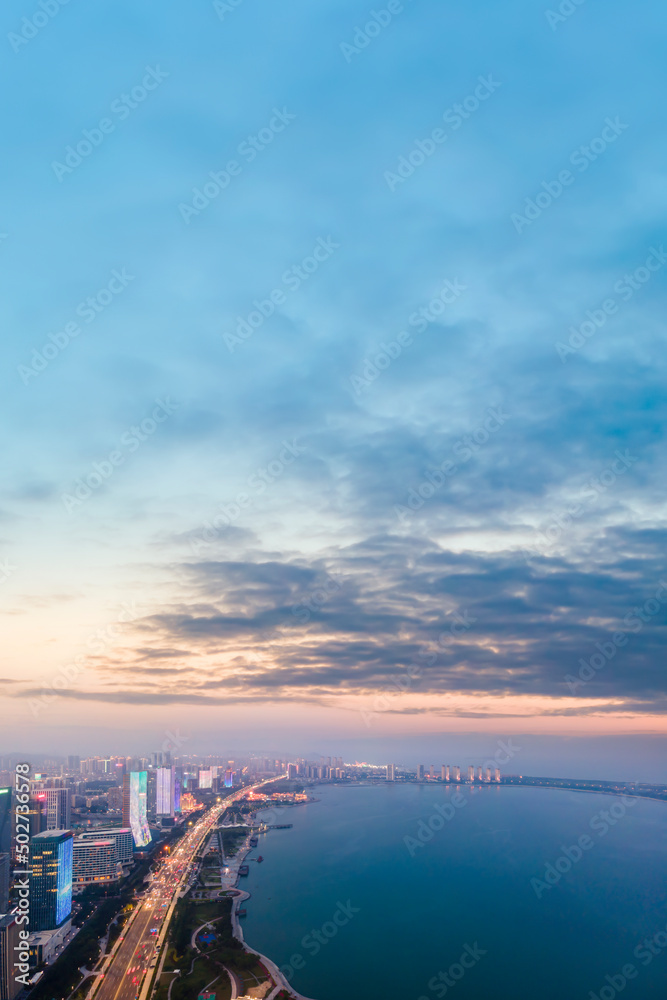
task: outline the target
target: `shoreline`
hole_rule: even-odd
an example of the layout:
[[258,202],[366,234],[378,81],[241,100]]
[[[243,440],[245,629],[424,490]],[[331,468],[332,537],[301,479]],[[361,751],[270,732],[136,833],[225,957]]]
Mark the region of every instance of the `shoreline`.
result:
[[274,997],[284,989],[295,1000],[314,1000],[314,998],[306,997],[294,989],[273,961],[252,947],[246,942],[238,914],[239,905],[252,896],[251,892],[239,888],[240,877],[238,870],[248,854],[255,849],[249,845],[250,838],[253,834],[251,830],[244,845],[233,858],[237,869],[233,888],[238,894],[233,897],[231,912],[232,934],[241,944],[245,952],[255,954],[264,965],[276,984],[267,996],[266,1000]]

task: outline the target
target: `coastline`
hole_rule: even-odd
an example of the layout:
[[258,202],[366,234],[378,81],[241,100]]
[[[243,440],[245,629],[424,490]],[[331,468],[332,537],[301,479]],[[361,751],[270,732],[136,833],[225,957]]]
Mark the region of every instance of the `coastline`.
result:
[[252,828],[245,842],[234,857],[234,864],[236,868],[236,875],[233,887],[237,893],[233,899],[231,911],[232,934],[241,944],[245,952],[255,954],[265,966],[277,985],[267,996],[266,1000],[270,1000],[283,990],[296,1000],[315,1000],[297,992],[284,976],[273,961],[246,943],[238,914],[239,905],[251,897],[251,893],[238,887],[240,877],[238,870],[249,853],[255,849],[250,846],[249,841],[253,833]]

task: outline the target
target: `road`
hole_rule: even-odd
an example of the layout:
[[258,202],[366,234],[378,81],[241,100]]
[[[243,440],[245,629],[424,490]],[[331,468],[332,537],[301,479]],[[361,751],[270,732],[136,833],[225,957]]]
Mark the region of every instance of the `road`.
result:
[[87,1000],[137,1000],[147,972],[153,968],[157,959],[157,942],[166,917],[171,916],[177,896],[187,886],[196,853],[215,827],[220,817],[230,804],[245,795],[250,790],[250,786],[234,793],[214,806],[192,826],[181,839],[171,855],[166,858],[137,907],[119,940],[117,946],[105,965],[103,973],[97,979]]

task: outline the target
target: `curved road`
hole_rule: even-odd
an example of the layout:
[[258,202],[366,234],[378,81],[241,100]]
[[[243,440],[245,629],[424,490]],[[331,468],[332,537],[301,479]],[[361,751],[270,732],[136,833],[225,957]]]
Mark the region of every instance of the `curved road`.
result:
[[88,996],[89,1000],[137,1000],[143,987],[146,993],[152,971],[146,976],[153,959],[157,957],[159,939],[161,945],[166,939],[166,932],[178,897],[187,886],[194,858],[201,845],[213,830],[223,812],[238,798],[244,796],[255,785],[241,789],[208,811],[179,842],[172,854],[165,860],[107,959]]

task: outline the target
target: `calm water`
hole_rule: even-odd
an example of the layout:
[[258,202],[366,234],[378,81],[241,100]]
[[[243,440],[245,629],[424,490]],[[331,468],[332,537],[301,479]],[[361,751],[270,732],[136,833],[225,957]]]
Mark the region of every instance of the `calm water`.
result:
[[[295,966],[291,981],[296,990],[318,1000],[421,1000],[453,996],[458,1000],[590,1000],[590,994],[610,1000],[622,982],[621,968],[630,962],[638,972],[621,992],[627,1000],[650,1000],[667,995],[667,947],[647,964],[632,953],[643,938],[659,935],[658,941],[667,945],[667,875],[667,803],[637,800],[627,809],[612,796],[543,789],[501,787],[462,791],[464,806],[452,806],[453,786],[398,785],[352,788],[322,786],[315,790],[320,802],[287,810],[283,821],[295,824],[291,830],[273,831],[260,839],[261,865],[251,864],[246,886],[252,893],[244,926],[246,941],[282,966]],[[534,890],[530,879],[544,877],[547,862],[566,869],[563,851],[585,834],[589,847],[553,887]],[[440,828],[421,849],[403,838],[416,837],[420,819]],[[598,814],[611,809],[620,818],[610,827]],[[434,807],[447,805],[451,819],[441,818]]]

